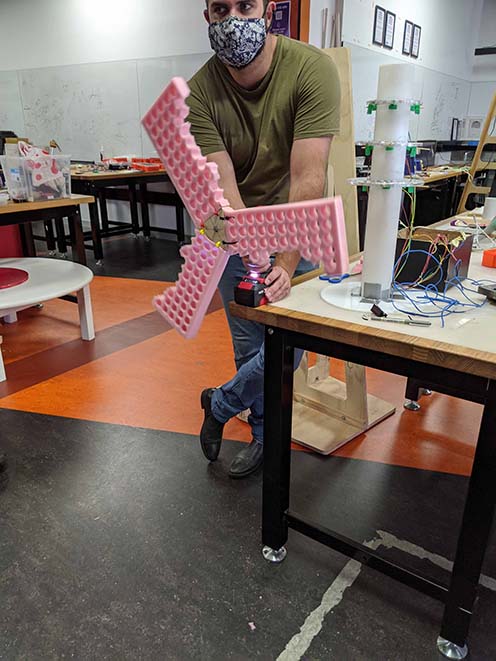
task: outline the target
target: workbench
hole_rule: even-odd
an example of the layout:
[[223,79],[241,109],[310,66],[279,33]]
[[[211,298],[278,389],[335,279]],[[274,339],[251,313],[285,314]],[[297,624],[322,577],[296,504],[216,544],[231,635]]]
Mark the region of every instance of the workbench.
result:
[[[493,520],[496,501],[495,477],[496,473],[496,347],[494,343],[494,330],[496,326],[496,306],[488,303],[463,315],[446,317],[446,325],[443,329],[439,320],[433,319],[430,327],[416,327],[366,321],[360,312],[332,306],[321,299],[321,289],[329,285],[314,277],[292,288],[290,296],[279,303],[252,309],[231,303],[232,314],[265,325],[265,400],[263,506],[262,540],[266,559],[277,563],[285,558],[289,527],[405,584],[443,602],[445,607],[440,637],[456,645],[464,653],[483,560]],[[386,559],[377,552],[324,526],[306,519],[290,509],[290,482],[293,385],[293,360],[295,347],[407,377],[429,384],[439,392],[478,403],[484,407],[452,574],[442,583]],[[481,267],[479,253],[473,256],[470,276],[496,280],[494,269]]]

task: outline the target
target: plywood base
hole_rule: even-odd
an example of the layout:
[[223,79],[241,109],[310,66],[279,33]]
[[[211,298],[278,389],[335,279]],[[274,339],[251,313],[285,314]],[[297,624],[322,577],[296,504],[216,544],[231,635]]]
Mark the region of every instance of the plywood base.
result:
[[345,365],[346,383],[329,376],[329,359],[323,356],[317,356],[317,363],[314,367],[308,368],[308,356],[305,355],[299,368],[295,374],[292,436],[294,441],[319,453],[329,455],[343,445],[394,413],[396,409],[391,404],[366,393],[366,374],[365,367],[349,363]]

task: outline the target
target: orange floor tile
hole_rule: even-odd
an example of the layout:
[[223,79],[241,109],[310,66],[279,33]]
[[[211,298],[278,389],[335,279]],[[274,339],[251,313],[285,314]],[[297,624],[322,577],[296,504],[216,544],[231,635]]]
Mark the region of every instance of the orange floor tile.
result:
[[[3,337],[3,356],[6,364],[79,338],[80,337],[78,311],[76,304],[56,299],[45,303],[42,310],[31,308],[20,313],[18,324],[0,324],[0,333]],[[91,289],[95,326],[97,332],[126,321],[152,312],[152,297],[163,290],[167,283],[143,280],[105,277],[95,277],[91,285]]]

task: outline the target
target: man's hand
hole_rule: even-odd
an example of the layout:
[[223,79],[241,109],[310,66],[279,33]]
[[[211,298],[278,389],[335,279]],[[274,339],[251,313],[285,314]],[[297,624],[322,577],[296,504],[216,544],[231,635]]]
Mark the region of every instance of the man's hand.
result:
[[274,303],[279,301],[289,295],[291,288],[291,279],[288,272],[283,267],[275,265],[265,280],[266,285],[265,294],[269,302]]

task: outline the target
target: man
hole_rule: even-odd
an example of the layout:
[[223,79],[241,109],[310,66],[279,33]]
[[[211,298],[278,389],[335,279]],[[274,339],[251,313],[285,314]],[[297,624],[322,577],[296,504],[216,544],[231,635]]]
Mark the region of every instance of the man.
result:
[[[218,165],[221,185],[233,209],[321,198],[325,194],[328,158],[332,137],[339,129],[340,94],[338,76],[331,59],[317,49],[269,32],[277,3],[267,0],[206,0],[205,17],[209,25],[210,42],[215,54],[189,82],[191,93],[189,100],[191,129],[204,156]],[[230,316],[228,307],[234,296],[234,289],[246,273],[246,261],[236,255],[230,258],[219,286],[230,328],[238,373],[230,387],[248,389],[245,401],[255,401],[261,387],[257,376],[251,383],[252,376],[263,368],[263,326]],[[293,275],[310,270],[313,266],[301,259],[298,251],[274,255],[271,271],[266,280],[266,296],[270,302],[277,302],[289,294]],[[263,459],[262,443],[263,415],[256,407],[248,419],[253,431],[253,442],[235,458],[230,470],[231,477],[245,477],[259,468]],[[223,422],[213,414],[222,391],[210,389],[202,393],[202,406],[206,413],[201,437],[203,453],[211,462],[217,458],[221,442]],[[231,416],[224,410],[222,417],[224,422]],[[229,406],[231,412],[239,407]]]

